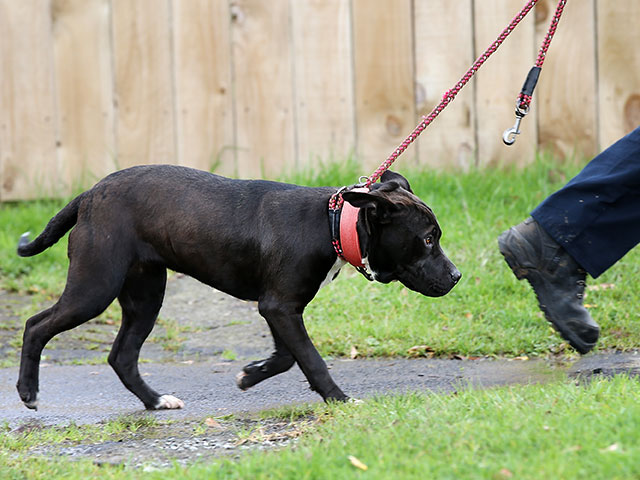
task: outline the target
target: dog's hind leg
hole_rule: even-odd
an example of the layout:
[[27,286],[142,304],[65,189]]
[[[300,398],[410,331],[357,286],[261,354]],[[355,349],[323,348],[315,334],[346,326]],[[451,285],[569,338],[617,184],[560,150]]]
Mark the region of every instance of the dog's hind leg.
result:
[[124,273],[118,274],[118,268],[107,258],[101,259],[91,252],[91,259],[82,262],[71,259],[66,287],[58,302],[50,308],[39,313],[27,320],[24,333],[18,382],[16,386],[21,399],[28,408],[37,409],[37,396],[39,384],[39,365],[42,351],[47,343],[56,335],[64,331],[69,330],[97,316],[104,311],[116,297],[120,289]]
[[163,301],[166,283],[166,268],[158,265],[150,266],[135,265],[128,273],[118,299],[122,309],[122,324],[108,358],[110,364],[126,388],[139,398],[147,409],[167,409],[182,408],[184,404],[181,400],[169,395],[161,395],[152,389],[141,377],[138,368],[139,353],[144,342],[152,330],[156,320]]
[[245,390],[266,379],[289,370],[295,362],[294,358],[282,341],[276,331],[269,324],[274,341],[275,351],[268,359],[252,362],[245,366],[242,371],[236,377],[237,384],[240,389]]

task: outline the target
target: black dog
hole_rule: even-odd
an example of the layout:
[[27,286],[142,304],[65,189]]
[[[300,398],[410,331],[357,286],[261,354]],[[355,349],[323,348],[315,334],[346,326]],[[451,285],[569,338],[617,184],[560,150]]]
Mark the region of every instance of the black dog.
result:
[[[188,168],[164,165],[134,167],[109,175],[91,189],[79,195],[50,220],[43,232],[30,244],[25,233],[18,246],[18,255],[31,256],[46,250],[71,229],[68,251],[70,262],[66,287],[57,303],[26,321],[17,389],[25,406],[36,409],[40,355],[47,342],[60,332],[69,330],[101,314],[116,297],[122,308],[122,323],[108,360],[123,383],[149,409],[181,408],[184,402],[170,395],[160,395],[148,386],[140,376],[137,363],[141,346],[151,331],[163,301],[167,268],[189,275],[206,284],[241,299],[258,301],[259,312],[269,324],[276,350],[268,359],[248,364],[238,376],[238,387],[245,389],[288,369],[297,361],[312,388],[326,399],[344,400],[348,398],[333,381],[326,366],[308,336],[303,323],[302,312],[326,280],[332,280],[345,262],[337,256],[332,240],[327,203],[336,188],[312,188],[260,180],[234,180]],[[461,275],[439,246],[441,231],[432,210],[411,192],[408,182],[400,175],[387,171],[368,193],[345,191],[342,198],[359,209],[355,229],[373,279],[385,283],[396,279],[409,288],[428,296],[444,296],[457,282]]]

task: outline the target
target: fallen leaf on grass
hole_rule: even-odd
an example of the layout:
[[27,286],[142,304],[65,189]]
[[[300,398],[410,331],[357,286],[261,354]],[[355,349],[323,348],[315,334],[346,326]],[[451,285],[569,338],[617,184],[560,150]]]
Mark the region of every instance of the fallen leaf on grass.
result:
[[513,477],[513,473],[509,470],[506,468],[502,468],[499,472],[499,478],[511,478]]
[[550,348],[551,353],[556,354],[560,354],[566,351],[568,347],[567,343],[562,342],[561,343],[556,345],[552,345]]
[[432,358],[435,353],[434,349],[426,345],[417,345],[408,349],[407,352],[410,356],[417,357],[423,357]]
[[349,454],[348,458],[352,465],[355,467],[364,471],[368,470],[368,466],[361,461],[357,458]]
[[620,445],[617,443],[613,443],[613,444],[605,448],[600,450],[602,452],[615,452],[620,450]]
[[250,435],[249,437],[236,441],[235,445],[239,446],[250,443],[260,443],[286,441],[300,437],[305,432],[302,430],[295,430],[266,434],[262,428],[257,431],[257,432]]
[[206,417],[205,423],[208,427],[217,428],[221,428],[221,427],[220,423],[213,418],[209,417],[207,419]]
[[352,346],[350,352],[350,357],[351,359],[355,359],[358,357],[359,353],[356,347],[354,346]]
[[565,449],[565,452],[569,453],[570,452],[576,452],[581,450],[583,448],[579,445],[574,445],[576,446],[567,447],[569,448]]
[[597,308],[597,305],[595,304],[584,304],[584,307],[588,309],[593,308]]

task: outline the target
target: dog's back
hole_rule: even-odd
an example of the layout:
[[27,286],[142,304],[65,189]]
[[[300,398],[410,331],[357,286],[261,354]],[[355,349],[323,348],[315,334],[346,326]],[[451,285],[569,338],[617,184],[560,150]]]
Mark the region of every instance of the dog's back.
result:
[[[284,257],[297,245],[309,245],[297,232],[313,230],[317,236],[328,235],[327,224],[302,226],[323,213],[331,188],[312,188],[265,180],[236,180],[185,167],[169,165],[149,165],[133,167],[113,173],[76,198],[51,220],[43,232],[30,244],[22,237],[18,251],[21,256],[35,255],[52,245],[76,224],[70,235],[70,253],[78,243],[96,252],[105,252],[131,263],[155,263],[190,276],[239,298],[257,300],[264,272],[262,258]],[[331,254],[330,241],[327,237],[325,252]]]

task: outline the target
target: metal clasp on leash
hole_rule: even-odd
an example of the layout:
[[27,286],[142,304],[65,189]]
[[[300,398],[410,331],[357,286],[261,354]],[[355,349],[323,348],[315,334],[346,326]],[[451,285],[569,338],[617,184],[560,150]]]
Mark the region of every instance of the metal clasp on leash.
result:
[[521,133],[519,128],[521,122],[524,117],[519,115],[516,112],[516,120],[514,126],[504,131],[502,138],[504,143],[507,145],[512,145],[516,140],[516,135]]
[[526,111],[520,108],[521,107],[516,107],[515,113],[516,119],[514,126],[504,131],[502,138],[504,143],[509,146],[515,143],[516,139],[516,136],[520,134],[520,125],[522,120],[528,112],[528,108]]

